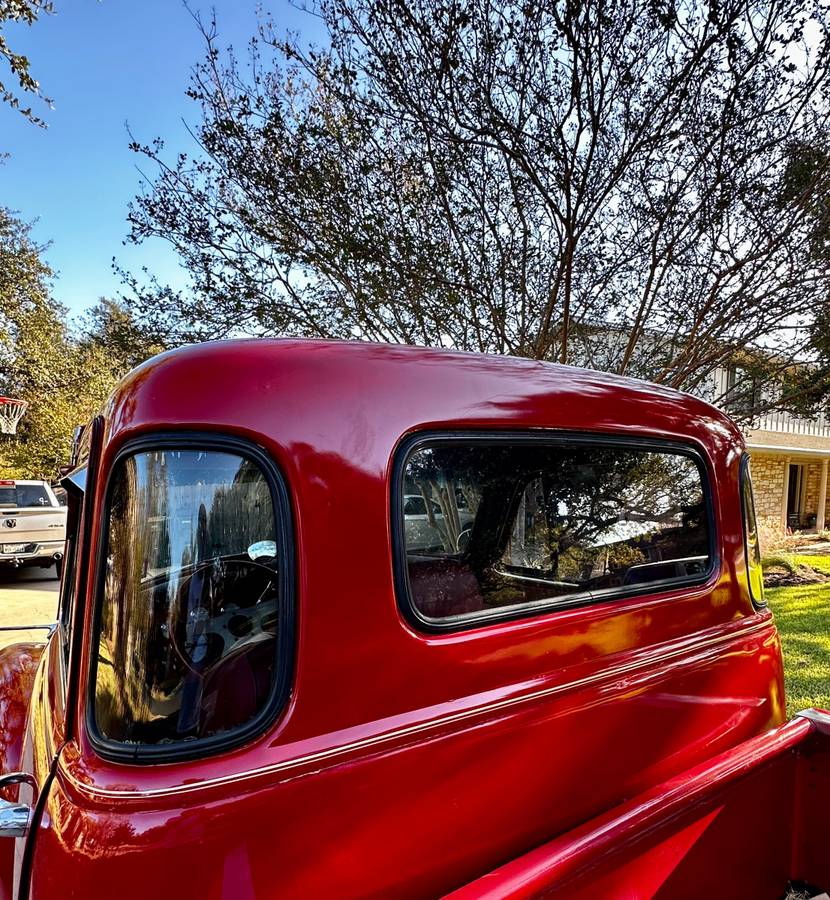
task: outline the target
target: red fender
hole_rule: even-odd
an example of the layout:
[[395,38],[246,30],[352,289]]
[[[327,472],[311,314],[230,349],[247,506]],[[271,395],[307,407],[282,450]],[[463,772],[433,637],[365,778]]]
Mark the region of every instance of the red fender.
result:
[[[45,644],[28,642],[14,644],[0,649],[0,774],[17,771],[20,761],[24,732],[35,675]],[[15,799],[9,795],[6,799]]]
[[[13,772],[19,769],[24,735],[34,681],[40,659],[46,644],[25,642],[12,645],[0,649],[0,774]],[[0,850],[0,898],[11,897],[14,841],[6,840]],[[0,790],[0,798],[16,800],[17,786]]]

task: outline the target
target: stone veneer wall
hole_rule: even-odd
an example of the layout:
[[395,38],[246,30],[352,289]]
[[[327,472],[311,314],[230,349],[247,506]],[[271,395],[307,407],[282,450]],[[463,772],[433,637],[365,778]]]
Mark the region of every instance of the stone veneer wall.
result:
[[821,464],[813,462],[806,464],[806,473],[807,485],[805,497],[805,513],[808,515],[813,514],[817,511],[818,505],[818,496],[820,484],[820,480]]
[[784,457],[769,455],[761,455],[754,451],[750,455],[751,470],[756,509],[756,513],[758,520],[773,528],[779,527],[783,497]]
[[[756,450],[750,452],[752,478],[758,519],[771,528],[780,528],[785,458],[781,456],[766,455]],[[805,462],[807,483],[804,514],[805,519],[817,511],[820,482],[821,462]],[[830,527],[830,484],[828,484],[828,493],[825,514],[826,524]],[[796,464],[799,460],[790,460]]]

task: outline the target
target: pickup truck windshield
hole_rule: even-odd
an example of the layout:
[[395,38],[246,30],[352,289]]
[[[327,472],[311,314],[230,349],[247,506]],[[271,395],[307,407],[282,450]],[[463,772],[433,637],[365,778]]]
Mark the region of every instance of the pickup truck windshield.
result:
[[0,508],[28,508],[51,507],[52,503],[48,493],[44,485],[6,484],[0,486]]

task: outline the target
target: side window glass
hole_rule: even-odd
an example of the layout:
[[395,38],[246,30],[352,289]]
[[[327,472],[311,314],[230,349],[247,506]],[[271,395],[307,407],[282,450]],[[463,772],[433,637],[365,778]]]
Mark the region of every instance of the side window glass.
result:
[[66,538],[62,568],[58,617],[63,646],[64,659],[68,662],[71,642],[71,632],[76,586],[76,569],[78,548],[80,536],[82,494],[72,494],[67,496],[67,515]]
[[77,431],[72,453],[74,469],[65,476],[62,487],[56,491],[56,499],[66,507],[66,539],[61,570],[61,585],[58,617],[65,661],[68,665],[72,638],[72,628],[76,596],[81,575],[79,568],[79,557],[84,525],[84,512],[85,494],[95,435],[100,435],[101,419],[95,419],[84,428]]
[[749,459],[745,456],[741,471],[741,485],[745,550],[747,570],[751,598],[756,604],[761,605],[765,604],[762,566],[761,565],[761,551],[751,479]]
[[[406,459],[403,475],[404,509],[402,535],[409,600],[420,618],[435,620],[492,615],[555,602],[575,602],[608,594],[701,580],[708,575],[712,564],[707,509],[701,470],[693,456],[677,451],[657,451],[599,445],[580,446],[470,439],[469,444],[455,440],[420,446]],[[406,517],[406,497],[422,495],[438,508],[426,521]]]
[[280,637],[286,627],[283,614],[284,594],[280,568],[285,555],[285,529],[269,478],[253,459],[225,451],[160,449],[137,453],[122,459],[112,477],[108,497],[108,521],[92,711],[98,737],[110,743],[161,747],[223,735],[252,723],[274,699],[281,664]]

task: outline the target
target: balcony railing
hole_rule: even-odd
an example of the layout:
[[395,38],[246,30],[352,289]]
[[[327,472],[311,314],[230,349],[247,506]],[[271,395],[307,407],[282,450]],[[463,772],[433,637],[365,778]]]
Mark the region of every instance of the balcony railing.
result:
[[[798,417],[786,412],[774,410],[755,418],[750,424],[743,426],[753,430],[761,430],[789,434],[796,434],[830,438],[830,415],[826,412],[822,412],[811,418]],[[729,396],[729,381],[727,369],[718,369],[714,374],[713,385],[715,397],[720,398],[720,403],[727,411],[740,418],[739,410],[731,409],[729,403],[723,401]]]
[[830,438],[830,423],[826,415],[822,413],[811,419],[797,417],[783,411],[772,411],[755,419],[751,425],[752,429],[794,434],[799,434]]

